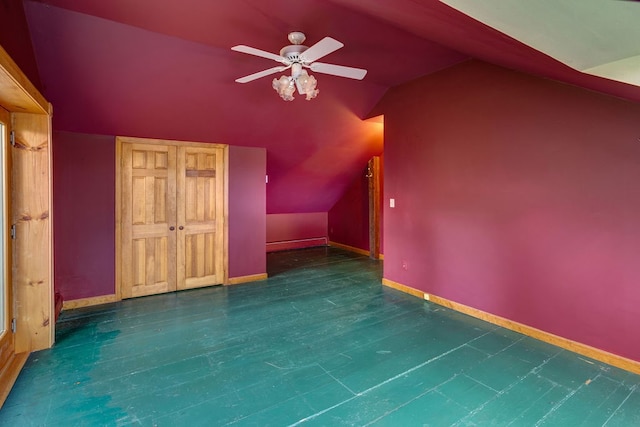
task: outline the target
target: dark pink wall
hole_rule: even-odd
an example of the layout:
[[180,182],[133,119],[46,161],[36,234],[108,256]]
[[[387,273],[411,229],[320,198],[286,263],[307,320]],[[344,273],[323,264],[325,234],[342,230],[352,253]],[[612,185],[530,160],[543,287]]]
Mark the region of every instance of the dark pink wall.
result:
[[63,132],[53,132],[53,195],[54,259],[55,289],[67,300],[110,294],[115,293],[115,254],[115,161],[114,138],[110,136],[87,135]]
[[266,253],[264,249],[264,245],[266,238],[266,191],[265,187],[266,165],[266,150],[261,148],[253,148],[230,146],[229,153],[229,277],[238,277],[266,273]]
[[26,19],[22,0],[2,0],[0,3],[0,45],[11,57],[21,70],[38,89],[42,90],[37,66],[27,22]]
[[365,166],[360,172],[346,191],[338,201],[331,209],[328,214],[329,239],[333,242],[340,243],[364,250],[369,251],[369,199],[368,188],[367,167]]
[[[53,188],[55,288],[68,300],[111,294],[115,293],[115,137],[90,135],[56,131],[53,136]],[[265,236],[265,191],[264,178],[266,170],[265,150],[257,148],[229,147],[229,277],[267,273],[264,248]]]
[[327,229],[327,212],[319,212],[317,213],[299,213],[277,214],[270,214],[266,216],[266,221],[267,229],[266,233],[267,251],[282,250],[315,246],[327,243],[328,236]]
[[[637,188],[640,181],[640,105],[574,87],[528,76],[473,60],[391,90],[378,107],[385,116],[385,278],[632,359],[640,360],[640,340],[635,339],[640,311],[640,195]],[[388,198],[396,199],[396,208],[389,209]]]

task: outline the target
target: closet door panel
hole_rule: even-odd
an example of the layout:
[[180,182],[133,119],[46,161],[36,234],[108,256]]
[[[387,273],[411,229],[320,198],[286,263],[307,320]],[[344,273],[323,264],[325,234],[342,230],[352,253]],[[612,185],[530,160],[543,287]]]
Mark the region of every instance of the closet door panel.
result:
[[223,183],[222,169],[223,165],[223,151],[219,148],[195,147],[180,147],[178,157],[178,195],[177,199],[178,211],[178,289],[185,289],[222,283],[224,279],[222,250],[223,246],[221,222],[222,221]]
[[123,144],[122,168],[123,172],[122,185],[122,255],[122,297],[127,298],[172,291],[176,290],[175,264],[176,250],[176,206],[175,202],[176,184],[176,147],[172,146],[144,144]]

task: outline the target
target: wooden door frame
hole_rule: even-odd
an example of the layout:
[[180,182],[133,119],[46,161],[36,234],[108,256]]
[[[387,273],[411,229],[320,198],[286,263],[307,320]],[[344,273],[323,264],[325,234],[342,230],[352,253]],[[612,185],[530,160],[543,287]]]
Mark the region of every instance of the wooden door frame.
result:
[[371,259],[380,259],[380,215],[381,207],[380,160],[380,156],[373,156],[368,162],[368,188],[369,210],[369,249]]
[[185,147],[189,146],[196,147],[219,148],[223,150],[223,172],[222,176],[223,182],[223,224],[222,228],[223,236],[223,285],[229,285],[228,264],[228,155],[228,145],[224,144],[171,140],[142,138],[121,136],[116,136],[116,174],[115,181],[116,185],[115,192],[116,196],[115,207],[115,300],[122,300],[122,265],[121,261],[122,253],[122,220],[121,216],[122,204],[122,147],[123,143],[138,144],[169,145],[179,147]]
[[0,106],[10,114],[10,126],[15,133],[15,143],[8,147],[7,159],[11,172],[10,209],[7,219],[7,225],[16,225],[17,238],[10,243],[11,264],[7,266],[11,273],[9,285],[13,292],[9,304],[15,304],[13,313],[17,328],[13,338],[13,350],[4,360],[4,366],[0,366],[0,407],[8,393],[30,352],[52,347],[55,335],[55,321],[53,279],[53,223],[52,212],[51,121],[52,107],[28,79],[4,49],[0,46]]

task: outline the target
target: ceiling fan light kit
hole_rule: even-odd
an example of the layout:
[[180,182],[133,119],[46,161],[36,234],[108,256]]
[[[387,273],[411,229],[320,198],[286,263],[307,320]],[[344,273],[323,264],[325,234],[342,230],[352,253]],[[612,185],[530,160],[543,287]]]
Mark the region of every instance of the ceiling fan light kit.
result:
[[279,55],[243,45],[233,46],[232,50],[257,56],[277,61],[284,65],[273,67],[235,80],[239,83],[246,83],[268,75],[275,74],[291,68],[291,75],[273,79],[272,86],[284,101],[292,101],[296,90],[308,100],[315,98],[318,94],[316,77],[308,74],[307,68],[315,72],[360,80],[366,75],[368,70],[331,64],[315,62],[319,59],[343,47],[342,43],[330,37],[326,37],[310,47],[303,45],[306,37],[302,32],[292,32],[287,36],[291,44],[282,48]]

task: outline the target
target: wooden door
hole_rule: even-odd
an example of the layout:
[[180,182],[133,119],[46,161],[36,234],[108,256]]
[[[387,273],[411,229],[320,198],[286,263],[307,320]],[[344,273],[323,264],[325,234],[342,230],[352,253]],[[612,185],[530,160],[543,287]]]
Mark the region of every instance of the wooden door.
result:
[[143,144],[123,144],[121,160],[121,234],[121,297],[126,298],[168,292],[176,290],[176,203],[176,147],[167,145]]
[[368,184],[369,214],[369,237],[370,259],[380,259],[380,227],[381,197],[380,156],[375,156],[368,161],[368,173],[367,175],[369,179]]
[[128,298],[225,283],[228,279],[226,265],[226,167],[227,149],[225,145],[117,137],[116,230],[116,293],[118,298]]
[[177,274],[178,289],[185,289],[224,283],[223,237],[223,197],[224,193],[223,182],[224,153],[221,148],[197,147],[179,147],[178,157],[177,210],[178,225]]

